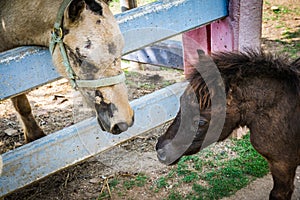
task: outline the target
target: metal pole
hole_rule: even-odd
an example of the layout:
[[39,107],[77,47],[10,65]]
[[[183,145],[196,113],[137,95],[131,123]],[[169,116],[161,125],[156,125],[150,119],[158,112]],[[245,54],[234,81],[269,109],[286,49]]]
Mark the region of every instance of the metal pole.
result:
[[[136,0],[120,0],[121,11],[124,12],[131,9],[136,8],[137,6]],[[137,69],[141,69],[142,68],[140,63],[136,62],[130,62],[130,66],[133,68]]]
[[123,12],[124,12],[133,8],[137,7],[136,0],[120,0],[121,10]]

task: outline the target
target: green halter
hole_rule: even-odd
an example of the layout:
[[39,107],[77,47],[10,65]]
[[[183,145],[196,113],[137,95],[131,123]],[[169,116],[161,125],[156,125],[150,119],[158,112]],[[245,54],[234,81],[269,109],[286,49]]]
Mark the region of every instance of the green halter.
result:
[[100,87],[109,86],[121,83],[125,81],[125,77],[124,72],[122,72],[118,75],[109,77],[105,77],[95,80],[79,80],[79,78],[75,73],[70,64],[66,51],[63,41],[63,37],[62,24],[64,13],[65,10],[72,0],[64,0],[61,5],[57,14],[57,15],[53,30],[51,33],[51,38],[49,46],[49,48],[51,55],[52,55],[57,44],[59,45],[60,52],[62,56],[63,60],[63,64],[65,67],[66,72],[70,80],[71,86],[76,90],[81,87],[91,88],[95,88]]

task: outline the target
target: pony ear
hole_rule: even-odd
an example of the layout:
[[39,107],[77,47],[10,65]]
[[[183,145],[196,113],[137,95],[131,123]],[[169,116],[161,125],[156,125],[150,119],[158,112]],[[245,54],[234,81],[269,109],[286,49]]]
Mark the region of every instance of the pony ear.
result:
[[84,0],[73,0],[70,4],[68,8],[68,17],[71,22],[74,22],[79,19],[80,15],[83,10],[85,6],[85,4]]
[[201,49],[197,49],[198,56],[200,57],[206,54],[205,53],[202,49]]

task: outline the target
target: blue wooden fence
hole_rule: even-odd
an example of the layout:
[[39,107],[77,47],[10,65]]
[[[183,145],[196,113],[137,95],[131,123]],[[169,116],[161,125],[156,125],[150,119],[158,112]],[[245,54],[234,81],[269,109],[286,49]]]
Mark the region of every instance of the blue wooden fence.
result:
[[[157,42],[164,40],[189,30],[211,22],[227,15],[227,0],[167,0],[160,1],[144,6],[116,15],[116,17],[125,40],[125,47],[123,53],[125,55],[129,53],[143,48]],[[21,47],[0,54],[0,100],[2,100],[52,81],[60,77],[51,63],[51,56],[48,49],[35,47]]]
[[[187,83],[179,83],[148,95],[134,101],[130,103],[136,114],[136,120],[134,125],[128,131],[117,136],[103,132],[99,129],[95,119],[89,119],[52,134],[12,151],[0,155],[0,197],[58,171],[90,157],[119,143],[162,124],[174,118],[179,106],[178,99],[186,84]],[[227,16],[227,0],[165,0],[160,1],[122,13],[116,16],[125,39],[125,44],[124,55],[143,48],[154,43],[167,39],[176,35]],[[35,47],[20,47],[0,54],[0,100],[8,98],[57,79],[60,78],[51,63],[51,58],[47,49]],[[1,161],[3,165],[1,169]]]

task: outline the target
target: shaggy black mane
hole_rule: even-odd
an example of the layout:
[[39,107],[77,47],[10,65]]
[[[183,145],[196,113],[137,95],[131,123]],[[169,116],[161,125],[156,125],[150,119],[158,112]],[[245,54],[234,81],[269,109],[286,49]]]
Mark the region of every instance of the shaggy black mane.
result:
[[[286,83],[300,96],[300,57],[294,61],[290,62],[287,57],[284,57],[270,54],[263,51],[247,50],[244,52],[220,52],[212,55],[210,59],[205,55],[199,54],[199,63],[198,65],[187,78],[191,85],[193,89],[199,96],[199,102],[204,105],[199,107],[206,107],[206,108],[210,106],[210,97],[208,89],[200,73],[197,69],[203,67],[203,65],[216,65],[220,72],[224,82],[227,94],[229,89],[230,83],[236,82],[246,77],[252,77],[273,78],[281,81]],[[213,73],[208,79],[214,80],[215,78]]]

